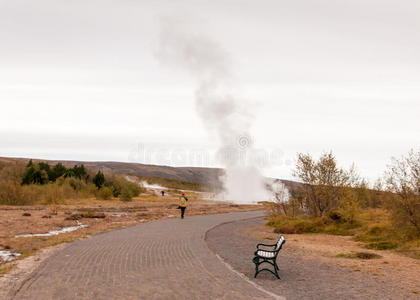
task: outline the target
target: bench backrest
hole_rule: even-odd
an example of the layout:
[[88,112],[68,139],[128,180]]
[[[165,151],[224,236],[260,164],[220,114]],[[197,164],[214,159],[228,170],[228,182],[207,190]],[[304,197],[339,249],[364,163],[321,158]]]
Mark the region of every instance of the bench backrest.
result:
[[278,240],[276,244],[276,246],[275,250],[278,251],[282,248],[282,245],[286,242],[284,237],[285,236],[281,235]]

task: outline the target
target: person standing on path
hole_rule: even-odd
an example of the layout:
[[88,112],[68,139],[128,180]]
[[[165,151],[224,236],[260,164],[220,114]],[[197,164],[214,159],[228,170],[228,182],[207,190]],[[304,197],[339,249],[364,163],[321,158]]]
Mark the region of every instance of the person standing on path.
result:
[[182,193],[179,199],[179,207],[181,211],[181,219],[185,218],[184,217],[184,215],[187,205],[188,198],[185,195],[185,193]]

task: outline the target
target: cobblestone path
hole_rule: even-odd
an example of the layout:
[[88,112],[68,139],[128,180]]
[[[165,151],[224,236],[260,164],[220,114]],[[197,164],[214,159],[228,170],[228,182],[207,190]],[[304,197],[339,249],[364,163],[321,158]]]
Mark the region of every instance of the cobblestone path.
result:
[[220,223],[263,216],[263,212],[246,212],[190,217],[183,219],[168,219],[96,235],[88,239],[75,242],[46,260],[41,265],[10,298],[15,299],[164,299],[273,299],[270,295],[258,289],[231,270],[209,250],[204,239],[205,232]]

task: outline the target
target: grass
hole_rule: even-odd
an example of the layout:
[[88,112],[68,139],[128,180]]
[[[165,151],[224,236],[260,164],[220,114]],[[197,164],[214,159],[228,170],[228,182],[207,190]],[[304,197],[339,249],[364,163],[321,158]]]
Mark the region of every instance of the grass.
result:
[[341,253],[337,255],[336,256],[336,257],[341,258],[361,259],[365,260],[372,259],[378,259],[383,257],[379,255],[374,253],[364,252],[353,252],[351,253]]
[[396,249],[398,246],[398,244],[394,242],[388,241],[382,241],[380,242],[370,243],[365,246],[367,249],[378,250],[383,250]]
[[9,272],[15,267],[15,264],[9,263],[1,265],[0,266],[0,277]]
[[266,224],[273,227],[274,227],[274,232],[277,233],[292,234],[313,233],[326,233],[328,234],[346,236],[353,235],[356,228],[360,227],[360,224],[356,223],[350,223],[338,222],[331,219],[327,217],[320,218],[305,216],[293,217],[282,216],[273,218]]
[[392,224],[390,215],[387,211],[380,209],[368,209],[361,212],[353,222],[349,223],[339,218],[334,214],[320,218],[305,216],[292,217],[286,216],[272,216],[267,224],[273,227],[275,233],[292,234],[315,233],[322,233],[336,235],[353,236],[355,241],[364,243],[365,248],[373,250],[392,250],[397,251],[413,258],[420,259],[420,238],[416,238],[413,234],[403,231]]

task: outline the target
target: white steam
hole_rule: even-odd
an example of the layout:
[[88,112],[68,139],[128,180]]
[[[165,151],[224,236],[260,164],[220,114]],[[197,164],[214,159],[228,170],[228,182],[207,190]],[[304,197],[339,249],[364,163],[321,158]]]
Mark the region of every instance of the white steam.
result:
[[197,81],[197,87],[195,93],[197,111],[208,130],[216,133],[220,143],[218,158],[227,171],[223,179],[225,192],[223,199],[241,203],[253,203],[258,201],[267,200],[268,196],[264,185],[263,178],[258,169],[247,161],[247,154],[253,150],[252,140],[250,137],[249,130],[253,117],[247,110],[244,102],[236,98],[232,94],[230,85],[232,81],[231,72],[232,65],[229,55],[214,41],[198,32],[194,32],[195,26],[167,19],[162,22],[162,26],[157,54],[158,59],[165,64],[179,67],[189,72]]

